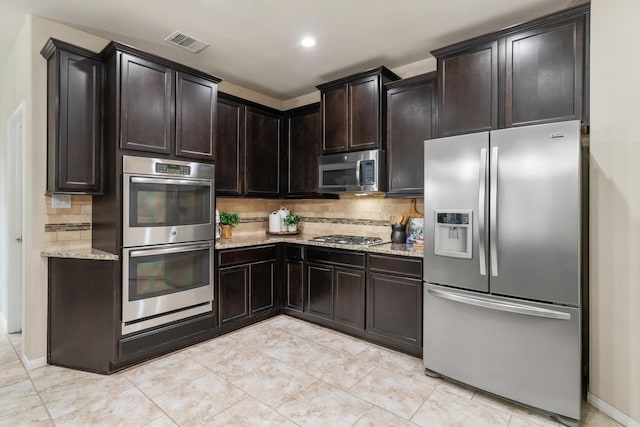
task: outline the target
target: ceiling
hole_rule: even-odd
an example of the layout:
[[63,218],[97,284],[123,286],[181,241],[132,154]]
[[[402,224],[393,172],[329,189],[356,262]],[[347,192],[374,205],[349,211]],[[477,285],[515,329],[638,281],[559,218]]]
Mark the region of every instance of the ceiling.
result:
[[[127,43],[144,50],[182,62],[236,84],[282,100],[290,99],[313,91],[315,85],[380,65],[393,68],[429,57],[431,50],[475,36],[526,21],[583,2],[583,0],[244,0],[113,0],[104,1],[71,0],[2,0],[0,7],[0,65],[4,62],[27,14],[37,15],[102,37]],[[212,44],[200,53],[194,54],[163,41],[175,29]],[[317,46],[305,49],[298,43],[305,34],[317,38]]]

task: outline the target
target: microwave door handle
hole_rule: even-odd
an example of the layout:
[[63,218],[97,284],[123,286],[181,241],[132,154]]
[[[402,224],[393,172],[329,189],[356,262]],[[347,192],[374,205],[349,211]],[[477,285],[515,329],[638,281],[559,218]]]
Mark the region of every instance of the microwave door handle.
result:
[[212,246],[211,243],[207,243],[203,244],[193,245],[168,248],[163,248],[144,250],[139,250],[131,251],[129,255],[132,258],[148,256],[161,255],[189,252],[201,250],[206,249],[211,249]]
[[131,177],[131,183],[156,184],[186,185],[194,186],[211,187],[211,181],[207,180],[190,180],[176,179],[158,178],[136,177]]
[[355,163],[356,167],[356,180],[357,186],[362,186],[361,181],[361,160],[357,160]]

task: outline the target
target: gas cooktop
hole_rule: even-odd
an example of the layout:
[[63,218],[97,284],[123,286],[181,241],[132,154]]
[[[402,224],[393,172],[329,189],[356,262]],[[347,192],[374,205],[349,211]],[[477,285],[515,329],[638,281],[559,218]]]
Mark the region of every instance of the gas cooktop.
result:
[[382,244],[386,242],[383,239],[376,237],[359,236],[341,235],[328,235],[326,236],[317,236],[309,240],[313,241],[330,243],[341,244],[354,245],[361,246],[368,246]]

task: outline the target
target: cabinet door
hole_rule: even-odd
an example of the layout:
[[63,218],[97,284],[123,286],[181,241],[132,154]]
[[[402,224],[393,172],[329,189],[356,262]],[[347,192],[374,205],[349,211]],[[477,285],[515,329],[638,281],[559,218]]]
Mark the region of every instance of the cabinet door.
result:
[[286,298],[286,307],[299,311],[303,311],[303,304],[304,298],[303,294],[304,284],[304,273],[303,262],[300,260],[288,260],[285,262]]
[[243,190],[242,183],[244,136],[244,106],[236,102],[219,97],[217,105],[217,117],[216,140],[215,149],[216,169],[215,167],[216,183],[216,195],[241,195]]
[[452,54],[438,58],[439,136],[445,136],[496,129],[498,125],[498,41],[493,41]]
[[[102,149],[101,129],[102,65],[100,61],[65,51],[60,51],[59,64],[52,60],[49,64],[49,78],[59,75],[58,81],[49,81],[49,102],[54,103],[57,98],[58,105],[48,106],[50,115],[58,114],[57,118],[50,124],[49,151],[48,192],[57,192],[101,193],[102,189],[101,167]],[[57,136],[54,123],[58,123]],[[59,66],[58,70],[52,69]]]
[[422,345],[422,280],[391,275],[375,273],[370,273],[368,277],[367,306],[367,331],[372,334],[378,335],[384,338],[383,342],[389,342],[393,345],[399,343],[403,343],[418,347]]
[[580,16],[572,19],[538,27],[506,37],[505,123],[507,127],[542,123],[556,121],[582,119],[583,69],[584,45],[584,17]]
[[311,264],[307,264],[307,299],[306,312],[328,319],[332,319],[333,315],[333,288],[332,284],[333,278],[333,269],[327,266]]
[[254,314],[274,307],[275,293],[275,283],[276,279],[275,270],[275,261],[256,263],[250,265],[250,314]]
[[127,54],[121,54],[121,117],[120,121],[121,131],[121,148],[151,152],[169,154],[172,149],[172,138],[175,117],[173,108],[174,78],[174,71],[164,66]]
[[209,80],[183,73],[177,72],[176,80],[176,156],[197,159],[214,160],[214,149],[216,129],[217,84]]
[[364,329],[365,299],[365,272],[351,269],[334,268],[334,311],[333,320],[343,324],[361,329]]
[[362,78],[349,83],[349,109],[350,113],[349,120],[350,135],[348,149],[353,150],[370,149],[379,148],[380,144],[380,77],[377,75]]
[[218,292],[219,314],[220,324],[239,319],[249,315],[248,299],[249,291],[249,265],[243,265],[235,267],[220,268],[218,272]]
[[318,193],[318,157],[321,151],[321,118],[319,106],[312,109],[296,114],[289,117],[287,129],[288,143],[287,151],[288,163],[287,186],[286,190],[288,194],[307,194]]
[[406,86],[397,86],[387,90],[387,155],[388,189],[387,196],[403,196],[424,197],[424,140],[432,139],[433,125],[436,120],[436,93],[435,78],[416,85]]
[[270,197],[279,196],[280,186],[280,130],[281,117],[277,115],[250,107],[245,108],[245,168],[244,172],[245,182],[245,194],[249,195]]
[[348,88],[346,83],[333,88],[328,89],[322,92],[322,121],[323,125],[322,148],[324,154],[346,151],[348,149],[349,125],[349,115]]

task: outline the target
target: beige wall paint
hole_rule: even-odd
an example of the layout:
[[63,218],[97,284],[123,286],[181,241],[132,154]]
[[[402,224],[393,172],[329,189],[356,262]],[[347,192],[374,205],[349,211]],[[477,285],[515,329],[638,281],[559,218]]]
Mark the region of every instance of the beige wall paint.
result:
[[23,269],[25,306],[23,328],[23,355],[30,361],[43,358],[46,354],[47,272],[45,259],[40,256],[45,240],[44,225],[46,221],[46,208],[42,201],[46,188],[46,78],[47,74],[46,62],[39,52],[49,37],[55,37],[86,48],[97,51],[106,45],[107,41],[74,29],[44,19],[29,16],[21,32],[28,41],[24,43],[17,43],[16,48],[24,58],[19,64],[15,77],[8,76],[8,84],[16,84],[25,93],[26,103],[26,144],[24,148],[25,170],[25,200],[23,222],[24,233],[23,242],[25,254]]
[[640,81],[637,75],[640,64],[637,43],[640,32],[637,21],[640,16],[640,3],[636,0],[593,0],[592,5],[591,38],[591,90],[590,245],[590,310],[591,331],[590,392],[594,395],[640,423],[640,166],[640,145],[637,122],[640,111]]
[[[406,78],[436,70],[437,63],[435,58],[431,57],[398,67],[390,69],[395,73],[402,78]],[[320,101],[320,92],[316,90],[307,94],[298,97],[283,101],[282,104],[282,110],[286,110],[306,105]]]

